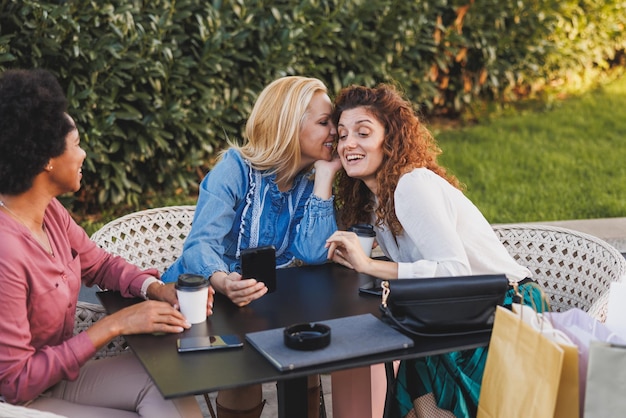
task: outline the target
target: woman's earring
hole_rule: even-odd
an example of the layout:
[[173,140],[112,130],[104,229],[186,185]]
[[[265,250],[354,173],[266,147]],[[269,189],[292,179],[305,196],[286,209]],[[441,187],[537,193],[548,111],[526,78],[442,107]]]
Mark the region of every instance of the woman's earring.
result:
[[53,167],[51,164],[49,167],[48,165],[48,170],[52,170],[53,168]]

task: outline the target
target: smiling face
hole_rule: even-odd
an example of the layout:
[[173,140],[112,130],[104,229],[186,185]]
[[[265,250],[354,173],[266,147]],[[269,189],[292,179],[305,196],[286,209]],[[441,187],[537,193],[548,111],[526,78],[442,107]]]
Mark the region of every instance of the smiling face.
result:
[[338,143],[337,150],[344,168],[348,176],[362,180],[372,192],[376,193],[376,174],[382,163],[384,156],[382,147],[385,137],[385,128],[364,106],[342,111],[338,125]]
[[48,167],[53,167],[48,171],[50,180],[58,190],[58,194],[69,192],[77,192],[80,188],[80,182],[82,178],[82,165],[86,157],[86,153],[80,146],[80,139],[78,131],[72,118],[68,115],[65,116],[70,120],[73,129],[65,136],[65,151],[58,157],[51,158]]
[[332,107],[331,101],[327,94],[318,91],[313,97],[308,107],[300,132],[301,164],[302,168],[309,166],[316,161],[321,160],[329,161],[332,156],[333,146],[336,134],[336,130],[330,118]]

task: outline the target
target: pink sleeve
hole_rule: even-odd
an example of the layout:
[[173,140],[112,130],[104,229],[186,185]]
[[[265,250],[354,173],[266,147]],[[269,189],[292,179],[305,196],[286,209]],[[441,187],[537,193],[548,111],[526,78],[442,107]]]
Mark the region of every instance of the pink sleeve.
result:
[[[80,367],[96,354],[96,350],[87,334],[83,332],[56,346],[48,346],[36,351],[30,346],[26,345],[17,346],[7,339],[3,343],[0,350],[0,364],[11,363],[11,368],[2,373],[2,380],[0,384],[0,391],[8,402],[15,403],[31,400],[35,398],[50,387],[63,379],[74,380],[79,376]],[[7,346],[13,348],[7,351]],[[10,358],[5,358],[8,353]]]
[[[48,292],[48,282],[44,282],[44,286],[37,287],[27,278],[36,276],[38,259],[22,241],[7,233],[0,244],[0,251],[3,255],[0,259],[0,305],[2,309],[2,321],[0,321],[0,392],[11,404],[33,399],[48,388],[62,379],[76,379],[81,366],[96,353],[96,349],[86,333],[72,337],[73,325],[73,317],[68,320],[65,311],[74,312],[75,304],[68,308],[65,299],[54,296],[57,289],[53,287]],[[42,346],[33,345],[38,336],[47,332],[52,333],[51,342]],[[51,314],[55,316],[55,324],[49,324]],[[38,300],[36,310],[32,305],[32,300]],[[24,260],[29,260],[29,263],[20,263]]]

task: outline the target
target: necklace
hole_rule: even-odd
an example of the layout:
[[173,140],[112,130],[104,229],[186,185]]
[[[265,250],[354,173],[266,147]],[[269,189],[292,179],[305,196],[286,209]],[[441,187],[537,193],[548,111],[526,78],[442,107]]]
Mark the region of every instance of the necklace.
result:
[[7,212],[28,229],[32,237],[41,245],[44,250],[54,257],[54,252],[53,252],[48,233],[45,224],[42,224],[42,229],[46,237],[48,242],[43,241],[39,237],[35,235],[24,221],[1,200],[0,201],[0,207],[4,208]]

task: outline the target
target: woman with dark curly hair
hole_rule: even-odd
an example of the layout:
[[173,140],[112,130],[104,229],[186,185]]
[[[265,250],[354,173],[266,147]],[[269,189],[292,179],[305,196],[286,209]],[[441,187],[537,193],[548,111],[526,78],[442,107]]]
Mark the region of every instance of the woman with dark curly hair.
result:
[[[357,223],[370,223],[374,225],[377,242],[389,261],[373,259],[365,255],[354,232],[338,231],[327,240],[328,258],[360,272],[387,279],[434,277],[505,273],[511,281],[519,282],[531,276],[530,271],[516,262],[507,252],[482,214],[463,193],[456,178],[438,164],[437,157],[441,152],[432,136],[416,115],[411,104],[392,86],[383,84],[375,88],[354,86],[343,89],[336,99],[333,120],[337,125],[338,137],[337,151],[345,171],[340,173],[337,197],[342,224],[348,226]],[[481,348],[402,362],[399,370],[396,390],[401,416],[445,416],[468,417],[475,416],[487,349]],[[528,287],[532,290],[521,292],[535,299],[538,289],[522,283],[520,289]],[[504,302],[509,304],[513,295],[511,290]]]
[[[176,293],[172,285],[163,285],[156,270],[142,270],[100,249],[75,222],[56,197],[62,194],[79,191],[85,152],[80,146],[79,134],[73,120],[66,112],[67,102],[56,78],[46,70],[9,70],[0,75],[0,237],[0,304],[3,316],[0,327],[0,394],[7,402],[71,417],[202,417],[201,410],[193,397],[173,401],[165,400],[132,353],[99,360],[90,360],[100,348],[117,336],[158,332],[179,333],[191,326],[177,309]],[[118,290],[125,296],[156,299],[137,304],[105,317],[83,332],[73,335],[75,313],[81,282],[86,285]],[[206,314],[211,315],[212,289]]]

